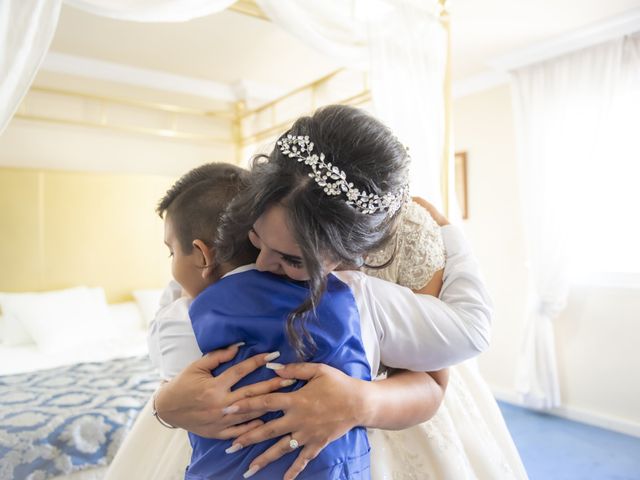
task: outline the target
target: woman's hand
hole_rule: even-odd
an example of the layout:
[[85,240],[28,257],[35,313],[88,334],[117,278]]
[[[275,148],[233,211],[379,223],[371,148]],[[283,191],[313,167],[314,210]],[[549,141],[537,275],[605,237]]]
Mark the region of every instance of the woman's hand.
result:
[[401,429],[425,421],[435,414],[442,400],[447,382],[447,371],[430,374],[419,372],[401,371],[386,379],[372,382],[355,379],[330,366],[312,363],[299,363],[285,366],[275,371],[281,378],[307,380],[307,384],[300,389],[290,393],[276,393],[239,401],[234,406],[239,414],[261,415],[271,411],[284,411],[284,416],[260,426],[236,438],[232,445],[237,449],[269,439],[282,437],[271,447],[251,462],[250,469],[254,473],[291,451],[290,441],[294,438],[302,450],[285,475],[283,480],[293,480],[322,450],[330,442],[342,436],[349,430],[357,426],[387,429]]
[[156,394],[155,405],[159,417],[171,425],[179,427],[204,437],[220,439],[230,439],[247,432],[263,424],[262,420],[253,420],[262,415],[248,412],[240,413],[229,407],[238,400],[273,392],[291,383],[278,377],[231,391],[232,386],[251,372],[263,366],[269,361],[266,354],[257,355],[233,366],[217,377],[210,372],[221,364],[234,358],[238,351],[239,345],[234,345],[225,349],[211,352],[189,365],[177,376],[160,388]]
[[441,213],[430,203],[424,199],[420,197],[412,197],[413,201],[421,206],[426,209],[439,226],[447,225],[451,222]]
[[251,462],[250,468],[257,471],[291,451],[290,440],[295,439],[301,448],[299,455],[284,476],[284,480],[292,480],[319,454],[326,445],[340,437],[356,426],[365,424],[368,389],[372,383],[352,378],[332,367],[323,364],[307,363],[289,364],[276,372],[281,378],[308,380],[307,384],[298,390],[288,393],[276,393],[238,401],[233,406],[239,408],[237,415],[246,415],[253,418],[271,411],[284,411],[284,416],[257,427],[239,436],[233,444],[237,449],[269,439],[281,437],[275,444]]

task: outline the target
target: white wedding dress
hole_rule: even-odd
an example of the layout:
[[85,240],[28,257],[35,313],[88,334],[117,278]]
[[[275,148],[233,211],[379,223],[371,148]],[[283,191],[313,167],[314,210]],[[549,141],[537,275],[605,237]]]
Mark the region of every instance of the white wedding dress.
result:
[[[396,431],[370,430],[372,480],[472,480],[526,479],[527,475],[494,398],[473,363],[469,361],[451,368],[449,383],[442,406],[431,420],[407,429]],[[182,479],[191,454],[186,432],[180,429],[170,430],[160,425],[152,416],[150,402],[142,411],[107,472],[105,480],[150,479],[167,480]],[[443,267],[445,259],[444,247],[438,226],[424,209],[415,203],[411,203],[404,208],[395,241],[367,259],[367,265],[382,265],[396,253],[390,263],[382,269],[366,269],[367,273],[416,290],[427,284],[435,272]]]
[[[527,475],[494,397],[478,371],[474,359],[450,368],[450,378],[443,403],[434,417],[428,421],[408,429],[393,431],[370,429],[372,480],[476,480],[526,479]],[[392,257],[391,263],[383,269],[365,269],[368,274],[417,290],[427,285],[436,271],[444,267],[445,255],[439,227],[424,208],[412,202],[405,207],[395,243],[391,242],[385,249],[370,256],[367,260],[367,265],[383,265]]]

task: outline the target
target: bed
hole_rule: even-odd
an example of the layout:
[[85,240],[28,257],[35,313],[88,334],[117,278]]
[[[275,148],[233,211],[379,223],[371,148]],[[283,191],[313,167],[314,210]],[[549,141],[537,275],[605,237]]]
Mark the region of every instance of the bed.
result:
[[[109,463],[141,410],[159,383],[158,375],[148,359],[146,340],[146,323],[138,305],[133,302],[107,306],[102,290],[82,288],[42,294],[0,294],[2,313],[0,320],[0,480],[16,479],[35,480],[97,480],[102,478]],[[154,303],[147,294],[145,308]],[[32,341],[24,341],[28,333]]]

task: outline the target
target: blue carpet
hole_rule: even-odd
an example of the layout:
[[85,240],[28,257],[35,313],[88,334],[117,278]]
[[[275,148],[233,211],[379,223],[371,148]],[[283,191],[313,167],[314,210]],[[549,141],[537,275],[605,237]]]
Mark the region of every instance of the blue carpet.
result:
[[503,402],[498,403],[531,480],[640,480],[640,439],[630,436],[545,414],[535,412]]

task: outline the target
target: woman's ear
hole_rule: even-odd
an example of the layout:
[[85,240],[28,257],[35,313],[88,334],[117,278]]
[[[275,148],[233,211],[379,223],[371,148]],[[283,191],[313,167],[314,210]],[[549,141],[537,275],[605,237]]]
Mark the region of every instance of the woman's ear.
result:
[[199,239],[195,239],[192,243],[194,250],[198,255],[202,262],[198,267],[202,269],[202,277],[207,280],[215,269],[215,251],[207,246],[206,243]]

